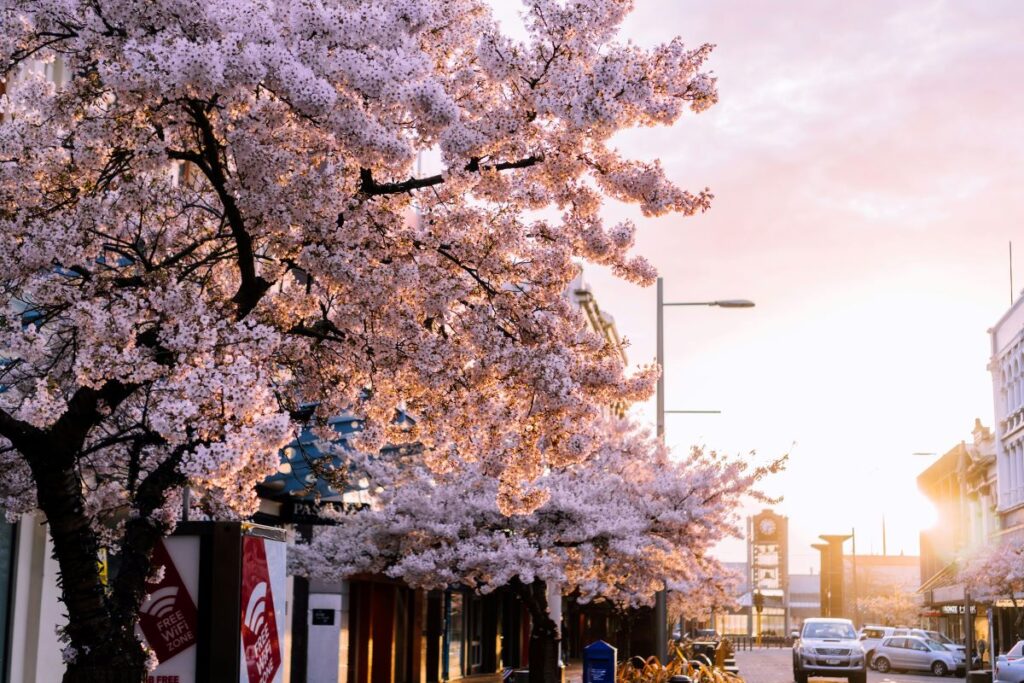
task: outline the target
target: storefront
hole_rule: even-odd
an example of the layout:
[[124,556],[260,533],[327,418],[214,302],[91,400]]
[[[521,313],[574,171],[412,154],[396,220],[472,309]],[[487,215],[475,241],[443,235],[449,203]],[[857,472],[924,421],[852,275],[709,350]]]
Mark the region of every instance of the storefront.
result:
[[15,525],[2,521],[0,525],[0,683],[5,683],[9,680],[7,676],[9,664],[8,660],[10,648],[9,638],[10,634],[10,611],[14,574],[14,555]]

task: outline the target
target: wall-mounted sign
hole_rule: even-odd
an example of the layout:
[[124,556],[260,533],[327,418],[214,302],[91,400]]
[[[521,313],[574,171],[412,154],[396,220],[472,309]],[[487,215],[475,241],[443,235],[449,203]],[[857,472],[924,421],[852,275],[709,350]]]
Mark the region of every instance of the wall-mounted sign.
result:
[[158,542],[154,549],[152,562],[154,567],[163,567],[159,580],[147,583],[148,599],[140,606],[138,628],[160,664],[147,677],[148,683],[191,683],[195,681],[198,614],[196,597],[198,590],[199,541],[194,537],[171,537]]
[[312,625],[319,626],[330,626],[335,624],[335,610],[331,609],[312,609]]
[[[279,683],[283,678],[281,636],[277,622],[277,610],[279,605],[275,601],[275,592],[283,614],[283,561],[284,543],[265,539],[257,536],[244,536],[242,540],[241,623],[241,641],[243,664],[240,683]],[[281,570],[272,572],[281,575],[272,577],[271,564],[276,569],[279,564]],[[279,553],[280,563],[275,561]]]
[[[944,605],[940,607],[943,614],[964,614],[964,605]],[[972,604],[971,607],[971,614],[976,614],[976,606]]]
[[281,510],[281,521],[285,523],[302,524],[314,524],[331,525],[337,523],[333,516],[339,513],[346,514],[353,514],[361,510],[369,508],[367,503],[345,503],[334,501],[323,501],[318,503],[303,501],[288,501],[283,504]]

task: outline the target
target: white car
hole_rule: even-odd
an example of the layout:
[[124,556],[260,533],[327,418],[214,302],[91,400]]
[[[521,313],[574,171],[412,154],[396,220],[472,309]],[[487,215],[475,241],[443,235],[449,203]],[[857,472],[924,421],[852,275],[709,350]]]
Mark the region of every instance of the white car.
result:
[[865,652],[868,666],[871,666],[875,648],[886,637],[893,635],[894,627],[874,626],[869,625],[862,628],[859,633],[859,639]]
[[996,659],[993,671],[993,679],[994,683],[1024,683],[1024,641],[1019,641],[1004,655],[999,655]]

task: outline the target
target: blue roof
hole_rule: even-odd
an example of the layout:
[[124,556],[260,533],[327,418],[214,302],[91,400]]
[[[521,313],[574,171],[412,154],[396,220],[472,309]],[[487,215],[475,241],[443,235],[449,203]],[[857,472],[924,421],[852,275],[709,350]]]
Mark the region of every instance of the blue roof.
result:
[[[339,436],[328,442],[316,436],[309,427],[304,428],[297,439],[280,451],[280,464],[278,472],[265,480],[257,487],[262,498],[279,501],[316,502],[342,502],[345,495],[369,491],[366,482],[353,481],[350,475],[350,465],[346,456],[354,450],[346,436],[363,430],[363,420],[352,413],[328,419],[328,423]],[[339,473],[339,489],[319,476],[316,470]],[[397,424],[415,421],[401,410],[394,420]],[[384,452],[410,446],[386,446]]]

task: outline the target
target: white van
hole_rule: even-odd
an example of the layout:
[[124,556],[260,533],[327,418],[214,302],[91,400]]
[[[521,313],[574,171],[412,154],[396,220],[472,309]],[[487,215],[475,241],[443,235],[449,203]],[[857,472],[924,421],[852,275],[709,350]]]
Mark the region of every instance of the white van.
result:
[[910,635],[911,628],[903,627],[879,626],[869,625],[863,627],[859,633],[859,638],[865,652],[866,661],[869,667],[872,666],[874,651],[883,639],[892,636],[903,636]]

